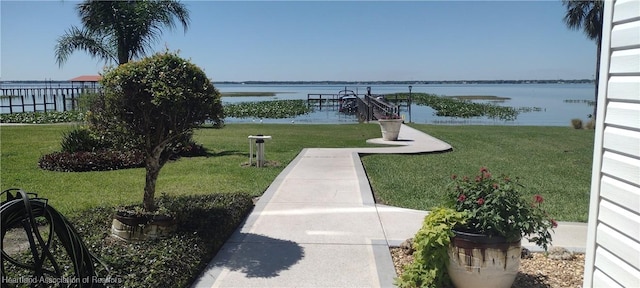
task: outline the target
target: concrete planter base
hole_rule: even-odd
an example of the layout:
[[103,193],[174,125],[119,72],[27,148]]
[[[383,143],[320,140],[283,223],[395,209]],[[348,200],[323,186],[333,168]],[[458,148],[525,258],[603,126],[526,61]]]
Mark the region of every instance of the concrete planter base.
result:
[[115,215],[112,222],[111,235],[117,238],[129,242],[142,241],[156,239],[163,239],[169,237],[177,228],[177,224],[175,220],[169,217],[147,216],[130,217]]

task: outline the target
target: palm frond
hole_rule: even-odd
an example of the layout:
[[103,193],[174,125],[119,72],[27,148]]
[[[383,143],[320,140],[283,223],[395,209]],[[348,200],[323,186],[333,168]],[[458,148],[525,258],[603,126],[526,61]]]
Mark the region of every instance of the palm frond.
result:
[[567,10],[564,17],[564,21],[568,28],[575,30],[582,30],[589,39],[599,41],[602,33],[602,17],[604,4],[603,0],[562,0],[563,4]]
[[[84,28],[82,38],[77,30],[71,31],[59,39],[59,43],[56,52],[59,64],[63,63],[72,51],[79,49],[87,50],[89,54],[106,59],[105,55],[109,54],[109,59],[116,59],[119,64],[125,63],[132,59],[144,56],[161,37],[163,29],[175,29],[176,21],[180,22],[186,32],[190,22],[189,13],[184,4],[174,0],[146,0],[114,1],[86,0],[77,6],[77,10]],[[100,46],[105,49],[95,49]]]
[[67,60],[70,55],[77,50],[84,50],[94,58],[100,58],[108,62],[115,59],[112,47],[108,43],[104,41],[104,38],[94,33],[92,33],[86,30],[82,30],[74,26],[73,25],[65,34],[58,38],[57,43],[55,48],[56,60],[59,66],[62,66]]

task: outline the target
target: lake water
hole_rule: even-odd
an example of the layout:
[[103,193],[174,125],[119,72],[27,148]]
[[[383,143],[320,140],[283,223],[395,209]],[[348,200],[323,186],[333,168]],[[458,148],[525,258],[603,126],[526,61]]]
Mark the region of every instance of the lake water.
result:
[[[472,95],[488,95],[512,98],[497,105],[516,107],[540,107],[540,111],[520,113],[515,121],[506,121],[490,119],[479,117],[467,119],[435,116],[434,110],[426,106],[420,106],[413,104],[411,108],[411,120],[416,123],[437,124],[507,125],[556,126],[569,126],[571,119],[578,118],[587,121],[589,115],[593,113],[593,107],[582,101],[594,100],[594,84],[444,84],[440,85],[428,84],[413,84],[411,93],[429,93],[449,96]],[[346,89],[344,85],[267,85],[217,84],[216,87],[222,92],[276,92],[276,97],[222,97],[223,103],[293,99],[307,99],[307,94],[334,94],[341,90]],[[227,123],[247,123],[263,121],[265,123],[328,123],[357,123],[357,117],[343,114],[334,109],[323,106],[323,110],[317,110],[309,114],[287,119],[248,119],[226,118]],[[408,86],[404,85],[372,85],[371,88],[372,94],[384,94],[400,92],[409,93]],[[365,94],[367,86],[346,86],[350,90],[356,91],[361,94]],[[408,120],[408,112],[404,107],[401,112]],[[572,99],[575,103],[565,102]]]
[[[572,118],[577,118],[587,121],[589,114],[593,113],[593,107],[582,101],[594,100],[594,84],[413,84],[412,93],[430,93],[438,95],[454,96],[467,95],[488,95],[512,98],[497,105],[516,107],[539,107],[541,111],[520,113],[515,121],[504,121],[479,117],[467,119],[435,116],[435,112],[432,108],[413,104],[411,108],[411,120],[416,123],[437,124],[507,125],[560,126],[569,126]],[[272,97],[222,97],[223,103],[234,103],[252,101],[263,101],[293,99],[307,100],[307,94],[335,94],[344,89],[345,85],[297,84],[274,84],[270,85],[256,84],[214,84],[222,92],[273,92],[277,94]],[[337,107],[331,107],[323,106],[321,110],[316,107],[316,111],[308,114],[286,119],[249,119],[227,118],[226,123],[249,123],[262,121],[266,123],[305,123],[315,124],[338,123],[358,123],[357,118],[353,115],[346,115],[337,111]],[[370,85],[372,94],[409,93],[408,85]],[[368,84],[346,86],[347,89],[352,90],[360,94],[366,94]],[[65,86],[65,83],[30,83],[28,87],[56,87]],[[400,113],[408,120],[409,114],[404,106]],[[0,88],[12,88],[11,84],[1,83]],[[8,99],[2,97],[0,106],[7,105]],[[0,113],[8,113],[8,108],[2,108]],[[24,82],[16,87],[25,87]],[[576,103],[564,102],[570,99]]]

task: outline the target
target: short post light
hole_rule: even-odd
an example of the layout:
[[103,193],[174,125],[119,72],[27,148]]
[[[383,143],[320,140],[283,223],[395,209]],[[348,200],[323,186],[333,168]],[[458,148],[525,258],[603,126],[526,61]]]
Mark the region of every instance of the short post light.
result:
[[409,90],[408,104],[409,119],[409,123],[412,123],[411,116],[411,111],[412,99],[411,94],[412,90],[412,86],[410,85],[408,86]]

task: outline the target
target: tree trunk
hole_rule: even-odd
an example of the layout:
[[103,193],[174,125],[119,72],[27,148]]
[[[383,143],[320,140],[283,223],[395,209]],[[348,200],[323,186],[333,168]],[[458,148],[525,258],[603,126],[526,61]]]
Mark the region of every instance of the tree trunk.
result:
[[598,100],[599,86],[599,82],[600,74],[599,76],[600,69],[601,49],[602,42],[601,39],[597,41],[597,55],[596,62],[595,83],[595,102],[594,107],[593,118],[591,118],[595,121],[597,114]]
[[154,212],[157,208],[155,202],[155,193],[156,183],[161,169],[164,163],[161,160],[161,155],[164,148],[156,147],[151,153],[147,153],[146,160],[145,158],[146,177],[143,200],[143,207],[145,211]]

